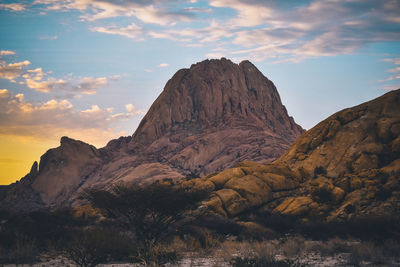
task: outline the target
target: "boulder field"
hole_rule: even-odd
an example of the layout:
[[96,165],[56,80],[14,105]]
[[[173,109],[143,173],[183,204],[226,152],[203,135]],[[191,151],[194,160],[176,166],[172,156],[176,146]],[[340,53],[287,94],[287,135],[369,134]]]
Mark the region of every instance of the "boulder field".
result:
[[301,217],[305,220],[316,219],[330,221],[341,221],[356,218],[388,216],[399,214],[400,208],[400,90],[395,90],[366,103],[337,112],[300,136],[292,146],[278,159],[272,163],[264,164],[248,161],[241,162],[234,167],[215,174],[183,182],[184,187],[201,188],[211,191],[211,198],[202,203],[215,213],[232,218],[253,209],[270,213]]

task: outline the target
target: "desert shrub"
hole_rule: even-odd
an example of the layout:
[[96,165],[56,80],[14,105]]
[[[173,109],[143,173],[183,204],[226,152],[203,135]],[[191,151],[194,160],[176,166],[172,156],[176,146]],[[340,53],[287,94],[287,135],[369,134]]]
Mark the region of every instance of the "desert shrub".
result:
[[389,239],[396,239],[400,240],[400,232],[399,215],[388,216],[356,218],[346,221],[333,221],[329,222],[320,220],[317,217],[312,219],[307,222],[301,221],[299,217],[281,215],[258,211],[252,211],[254,212],[246,216],[248,218],[240,218],[243,220],[247,220],[251,219],[264,227],[272,229],[281,235],[290,234],[298,234],[310,239],[319,240],[327,240],[336,237],[344,238],[351,237],[357,238],[363,240],[373,240],[379,242],[383,242]]
[[290,260],[272,260],[264,258],[247,258],[235,257],[230,262],[233,267],[264,267],[268,266],[269,267],[286,267],[297,266],[301,266]]
[[103,215],[111,219],[116,223],[121,225],[127,230],[134,232],[138,242],[148,242],[159,241],[168,234],[171,226],[180,219],[183,218],[183,213],[188,209],[195,207],[196,203],[205,198],[205,192],[199,191],[192,191],[168,185],[156,183],[149,186],[143,187],[135,185],[130,186],[120,185],[112,187],[110,190],[102,190],[92,189],[85,192],[84,198],[90,202],[93,206],[101,211]]
[[185,242],[188,244],[188,248],[191,250],[198,251],[208,251],[215,248],[219,246],[223,239],[224,238],[220,235],[216,234],[216,233],[205,228],[197,227],[192,227],[191,226],[190,231],[187,231],[184,237]]
[[288,257],[290,258],[294,258],[299,256],[301,254],[303,246],[305,241],[304,237],[298,235],[296,236],[290,236],[283,240],[282,249],[283,254]]
[[127,238],[107,229],[95,228],[83,229],[79,228],[69,232],[69,239],[66,244],[65,249],[65,255],[77,265],[81,267],[92,267],[97,265],[100,263],[104,263],[113,260],[127,260],[131,253],[135,252],[136,248],[133,242]]
[[13,241],[14,244],[8,248],[0,248],[0,262],[4,263],[25,264],[31,264],[37,261],[39,254],[35,241],[29,237],[22,234],[16,234],[16,235]]
[[163,259],[169,260],[173,260],[175,252],[167,250],[160,250],[159,245],[163,243],[168,243],[172,237],[178,232],[178,222],[185,218],[184,214],[189,210],[197,207],[196,204],[207,196],[207,193],[203,191],[195,191],[161,183],[157,183],[143,187],[135,185],[118,185],[106,190],[91,189],[86,191],[82,197],[88,201],[116,226],[118,226],[125,231],[133,233],[137,246],[138,259],[147,263],[154,261],[158,262]]
[[236,222],[235,220],[217,215],[207,213],[195,217],[189,224],[185,225],[180,229],[185,233],[190,232],[190,228],[194,226],[202,228],[207,229],[214,232],[215,234],[223,236],[230,235],[238,236],[238,235],[242,234],[245,228]]
[[255,221],[261,225],[274,231],[280,234],[280,235],[284,235],[290,233],[295,233],[297,228],[301,225],[301,223],[297,217],[278,214],[274,214],[267,212],[255,212],[253,216],[255,217]]
[[321,255],[326,256],[333,256],[336,254],[341,253],[348,252],[349,248],[348,249],[349,245],[348,245],[346,240],[336,237],[323,242],[319,242],[318,246],[316,249]]
[[391,257],[395,258],[400,259],[400,242],[399,240],[389,239],[384,241],[382,246],[383,248],[383,252],[387,257]]
[[242,239],[256,241],[269,240],[279,238],[279,234],[275,231],[269,228],[264,227],[258,224],[254,224],[252,223],[246,225],[245,229],[240,236],[241,238]]
[[279,242],[275,241],[264,241],[260,242],[242,241],[241,242],[235,241],[226,241],[222,243],[220,251],[223,255],[223,258],[227,261],[229,261],[232,266],[293,266],[292,261],[276,260],[275,256],[279,249]]
[[175,263],[178,261],[179,257],[178,253],[174,248],[162,243],[152,244],[154,245],[150,248],[146,249],[139,249],[134,259],[139,262],[143,263],[145,265],[160,266],[167,263]]
[[8,210],[3,207],[0,211],[0,245],[1,249],[0,258],[0,262],[17,263],[23,262],[30,263],[36,260],[39,254],[47,251],[50,246],[53,249],[58,249],[62,247],[66,236],[67,229],[73,226],[82,225],[82,221],[77,221],[72,215],[71,211],[68,209],[59,210],[51,212],[46,210],[36,211],[25,213]]
[[372,242],[360,242],[350,247],[350,253],[349,264],[356,265],[354,266],[359,266],[363,261],[370,262],[374,264],[381,264],[385,263],[385,258],[381,247],[377,246]]

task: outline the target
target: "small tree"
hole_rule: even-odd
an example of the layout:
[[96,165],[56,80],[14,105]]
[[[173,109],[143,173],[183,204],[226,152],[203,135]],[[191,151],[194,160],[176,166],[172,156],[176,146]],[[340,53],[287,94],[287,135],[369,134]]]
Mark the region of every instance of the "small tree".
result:
[[107,262],[111,260],[123,260],[128,257],[133,245],[128,239],[112,231],[103,228],[99,228],[95,228],[83,229],[79,228],[70,232],[70,236],[65,248],[65,252],[67,257],[80,267],[93,267],[101,263]]
[[189,209],[195,207],[195,204],[206,197],[206,193],[202,191],[193,191],[170,185],[156,183],[151,185],[143,187],[135,185],[118,185],[113,187],[109,190],[103,190],[93,189],[86,191],[83,197],[89,201],[92,206],[100,210],[105,217],[110,218],[115,222],[127,230],[133,232],[138,244],[142,248],[139,254],[145,254],[150,253],[155,244],[168,237],[172,227],[171,226],[183,217],[183,213]]

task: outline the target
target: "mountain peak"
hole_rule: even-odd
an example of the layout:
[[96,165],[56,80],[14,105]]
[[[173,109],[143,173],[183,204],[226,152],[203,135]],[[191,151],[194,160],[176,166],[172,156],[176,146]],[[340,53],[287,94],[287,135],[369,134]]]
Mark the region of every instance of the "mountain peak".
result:
[[289,117],[285,108],[282,104],[278,93],[273,83],[269,80],[249,61],[243,61],[239,64],[234,63],[227,58],[206,60],[192,65],[189,69],[181,69],[168,81],[162,93],[153,104],[136,131],[133,136],[132,143],[143,145],[151,143],[165,135],[176,132],[182,129],[197,131],[212,127],[230,127],[243,126],[260,129],[267,129],[273,132],[287,137],[296,136],[303,131],[301,127],[294,123],[293,119]]

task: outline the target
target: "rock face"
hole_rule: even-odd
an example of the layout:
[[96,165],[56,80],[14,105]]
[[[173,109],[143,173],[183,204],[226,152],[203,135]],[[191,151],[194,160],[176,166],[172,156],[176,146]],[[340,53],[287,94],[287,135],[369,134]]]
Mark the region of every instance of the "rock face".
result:
[[[98,149],[82,142],[63,137],[60,147],[50,150],[41,157],[38,171],[30,176],[28,186],[29,190],[40,196],[39,200],[47,206],[58,206],[71,204],[83,189],[94,186],[104,187],[119,182],[149,183],[155,180],[166,179],[178,180],[187,177],[197,177],[214,173],[233,166],[242,161],[250,159],[257,162],[270,162],[278,158],[294,141],[303,131],[288,114],[273,83],[265,77],[254,65],[247,61],[236,64],[224,58],[220,60],[207,60],[193,65],[188,69],[179,70],[167,83],[162,93],[153,104],[132,137],[123,137],[109,142],[106,147]],[[232,188],[240,186],[232,182]]]
[[244,61],[237,65],[224,58],[220,60],[207,60],[194,65],[189,69],[183,69],[177,72],[172,79],[168,81],[163,92],[154,103],[139,126],[130,143],[133,148],[136,144],[147,145],[165,136],[171,136],[179,132],[183,132],[188,136],[204,129],[217,128],[215,129],[238,127],[243,127],[261,131],[268,130],[271,134],[279,135],[284,139],[292,140],[304,131],[295,123],[293,119],[289,117],[285,108],[282,104],[278,93],[273,83],[266,78],[250,61]]
[[235,216],[241,213],[255,208],[268,212],[301,217],[305,219],[317,218],[327,220],[346,220],[371,216],[391,216],[400,213],[400,153],[399,149],[400,135],[400,89],[388,93],[376,99],[358,106],[340,111],[320,123],[297,139],[293,146],[272,164],[262,164],[251,162],[243,162],[235,168],[226,170],[218,174],[186,182],[184,186],[195,186],[200,187],[205,184],[214,191],[213,197],[205,203],[212,211],[228,216]]

